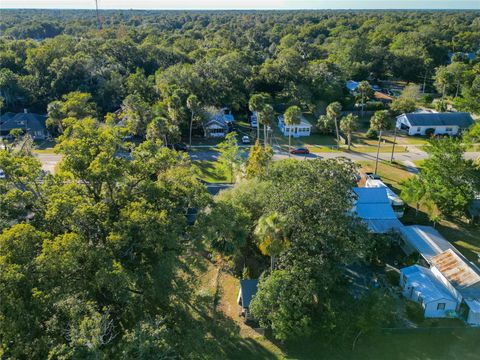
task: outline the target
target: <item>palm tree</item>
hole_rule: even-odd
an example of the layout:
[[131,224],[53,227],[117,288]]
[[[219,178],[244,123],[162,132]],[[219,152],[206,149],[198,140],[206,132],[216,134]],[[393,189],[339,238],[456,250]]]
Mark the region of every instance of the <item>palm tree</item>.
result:
[[365,102],[370,96],[373,91],[368,81],[361,81],[358,86],[357,89],[360,95],[361,99],[361,115],[363,119]]
[[277,213],[275,212],[270,214],[262,216],[259,220],[254,232],[256,237],[258,238],[258,246],[262,254],[270,256],[271,260],[271,271],[273,272],[275,264],[275,257],[277,256],[285,249],[289,246],[289,241],[285,234],[285,220]]
[[327,117],[333,119],[335,126],[337,142],[337,146],[340,147],[339,127],[338,124],[337,120],[338,118],[341,114],[342,107],[340,103],[338,102],[334,102],[330,104],[329,104],[326,109]]
[[284,116],[284,120],[285,126],[289,126],[289,156],[290,158],[291,140],[292,126],[297,125],[301,123],[301,118],[302,114],[300,108],[297,106],[290,106],[285,112]]
[[379,155],[380,148],[382,137],[382,132],[390,127],[390,116],[387,110],[381,111],[376,111],[372,117],[370,121],[370,127],[375,130],[379,132],[376,159],[375,169],[374,173],[377,174]]
[[407,181],[406,182],[401,194],[404,199],[408,202],[415,202],[416,215],[417,217],[421,201],[423,200],[426,194],[425,184],[421,180],[418,176],[414,176]]
[[249,104],[249,110],[253,112],[257,112],[257,139],[261,138],[260,137],[259,117],[259,114],[263,109],[269,97],[268,94],[265,94],[261,93],[259,94],[255,94],[250,97]]
[[268,141],[268,135],[267,128],[273,124],[274,120],[274,111],[273,107],[269,104],[265,104],[262,109],[258,114],[258,124],[262,124],[263,125],[264,133],[264,149],[268,148],[267,147]]
[[192,138],[192,131],[194,116],[197,111],[198,111],[200,104],[197,96],[193,94],[187,98],[187,106],[188,108],[191,112],[190,124],[189,131],[189,148],[191,148]]
[[350,150],[351,144],[351,140],[352,132],[358,129],[358,117],[350,113],[346,116],[341,119],[340,124],[341,131],[347,134],[348,144],[348,150]]

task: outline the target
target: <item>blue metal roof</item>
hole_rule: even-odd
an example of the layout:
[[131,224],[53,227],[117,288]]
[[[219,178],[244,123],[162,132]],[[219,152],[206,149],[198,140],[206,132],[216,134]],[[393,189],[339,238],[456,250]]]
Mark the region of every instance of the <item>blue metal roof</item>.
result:
[[256,294],[259,280],[257,279],[245,279],[240,281],[240,286],[242,303],[242,307],[244,308],[248,308],[253,297]]

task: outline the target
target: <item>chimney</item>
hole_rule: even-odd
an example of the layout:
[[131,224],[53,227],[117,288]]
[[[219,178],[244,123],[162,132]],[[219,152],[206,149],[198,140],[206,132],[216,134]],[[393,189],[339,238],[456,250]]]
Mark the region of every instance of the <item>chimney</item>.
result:
[[27,114],[28,113],[28,109],[26,108],[24,108],[24,113]]

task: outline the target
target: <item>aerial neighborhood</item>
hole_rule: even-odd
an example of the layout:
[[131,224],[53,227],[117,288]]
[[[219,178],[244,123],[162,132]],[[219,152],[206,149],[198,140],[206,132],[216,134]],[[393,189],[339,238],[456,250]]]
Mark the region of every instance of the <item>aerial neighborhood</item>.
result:
[[104,9],[101,1],[92,10],[0,8],[0,359],[453,359],[480,359],[480,10],[207,10],[164,10]]

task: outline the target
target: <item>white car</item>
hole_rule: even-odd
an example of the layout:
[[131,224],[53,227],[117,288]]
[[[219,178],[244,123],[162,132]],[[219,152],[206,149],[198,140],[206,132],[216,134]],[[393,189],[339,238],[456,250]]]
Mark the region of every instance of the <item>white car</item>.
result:
[[5,172],[4,171],[0,169],[0,179],[5,179],[6,177]]
[[243,136],[241,140],[243,144],[250,144],[250,140],[249,136]]

